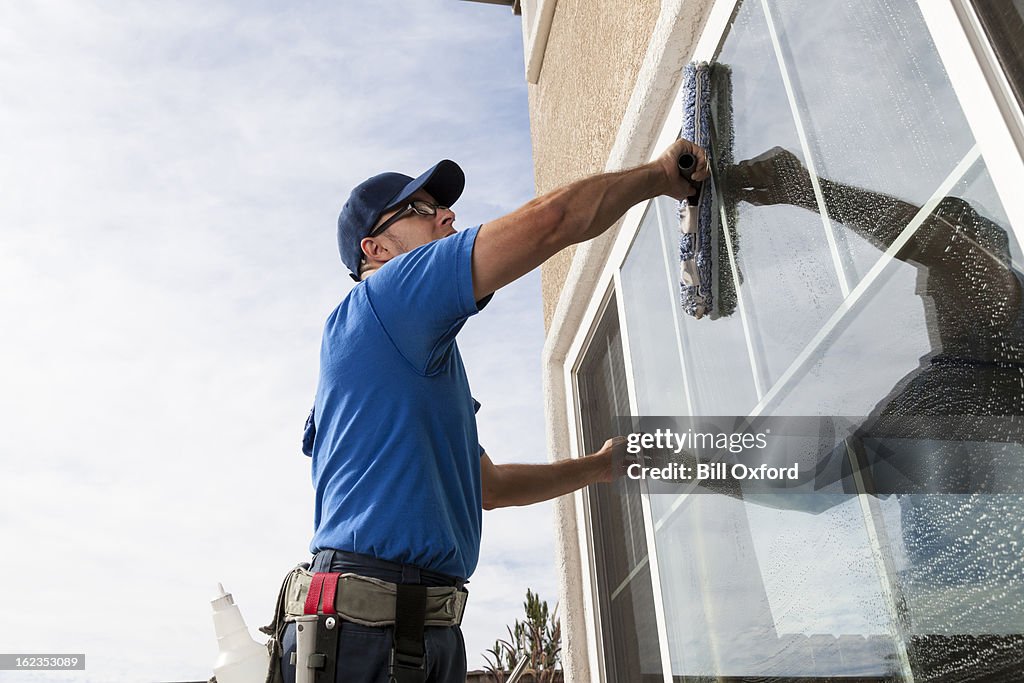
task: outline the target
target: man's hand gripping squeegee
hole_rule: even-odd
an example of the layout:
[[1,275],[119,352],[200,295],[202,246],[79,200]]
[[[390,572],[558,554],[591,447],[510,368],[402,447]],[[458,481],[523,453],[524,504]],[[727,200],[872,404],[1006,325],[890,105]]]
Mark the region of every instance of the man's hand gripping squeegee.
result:
[[692,173],[696,170],[697,160],[695,156],[688,153],[680,154],[678,161],[678,167],[682,176],[692,185],[695,191],[692,195],[688,196],[686,201],[691,206],[697,206],[700,197],[701,183],[692,179]]
[[[688,208],[683,219],[685,223],[682,227],[682,233],[687,234],[697,235],[699,215],[697,208],[701,197],[702,182],[693,180],[692,175],[697,166],[697,159],[693,154],[684,153],[679,156],[677,163],[680,173],[694,189],[693,193],[685,198]],[[681,273],[681,278],[686,285],[695,285],[699,280],[696,271]]]

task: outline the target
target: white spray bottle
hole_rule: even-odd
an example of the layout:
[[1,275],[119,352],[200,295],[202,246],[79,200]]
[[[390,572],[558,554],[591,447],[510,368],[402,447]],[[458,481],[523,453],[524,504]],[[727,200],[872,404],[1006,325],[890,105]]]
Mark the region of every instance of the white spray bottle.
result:
[[218,583],[219,595],[212,602],[214,627],[219,649],[219,654],[214,667],[214,672],[218,683],[264,683],[269,669],[270,659],[267,647],[254,640],[250,634],[238,607],[234,602],[231,594],[225,592],[222,584]]

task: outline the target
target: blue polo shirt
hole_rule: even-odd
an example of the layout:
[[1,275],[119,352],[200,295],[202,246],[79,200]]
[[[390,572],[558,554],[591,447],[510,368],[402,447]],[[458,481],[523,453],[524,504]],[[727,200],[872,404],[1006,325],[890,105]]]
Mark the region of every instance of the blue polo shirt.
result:
[[319,381],[314,409],[316,429],[312,457],[312,478],[315,490],[314,533],[311,552],[331,547],[413,565],[468,579],[478,562],[482,516],[480,456],[474,401],[455,339],[468,317],[480,310],[473,296],[471,257],[479,226],[430,243],[392,259],[369,278],[357,284],[326,320],[321,349]]

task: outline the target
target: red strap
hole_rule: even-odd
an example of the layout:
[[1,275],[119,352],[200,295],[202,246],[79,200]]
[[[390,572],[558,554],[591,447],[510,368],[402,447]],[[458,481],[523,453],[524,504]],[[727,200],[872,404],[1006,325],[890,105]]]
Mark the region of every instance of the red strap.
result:
[[325,577],[323,585],[323,597],[322,614],[335,614],[335,599],[340,573],[320,574]]
[[[313,576],[307,596],[304,608],[304,614],[308,615],[313,614],[317,614],[325,574],[321,573],[317,573]],[[332,610],[333,608],[333,599],[332,601]]]
[[340,573],[314,573],[304,607],[304,614],[318,614],[322,594],[322,614],[335,614],[335,599]]

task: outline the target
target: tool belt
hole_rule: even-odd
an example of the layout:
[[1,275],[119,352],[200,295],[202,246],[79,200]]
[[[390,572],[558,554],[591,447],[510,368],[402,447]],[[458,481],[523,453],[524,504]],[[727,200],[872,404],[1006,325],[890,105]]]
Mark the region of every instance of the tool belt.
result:
[[389,683],[422,683],[426,680],[424,630],[426,626],[456,626],[461,624],[468,592],[456,587],[429,587],[413,584],[397,584],[352,573],[313,573],[300,564],[286,576],[279,593],[274,621],[260,630],[271,637],[268,644],[272,660],[266,683],[280,683],[282,676],[277,660],[281,653],[281,643],[286,623],[295,622],[297,631],[297,650],[292,656],[297,682],[308,681],[312,683],[333,682],[335,678],[337,638],[340,634],[340,619],[372,627],[394,626],[388,677]]
[[[351,573],[341,573],[337,579],[336,588],[332,589],[333,581],[325,585],[324,581],[317,582],[312,593],[319,600],[312,607],[315,614],[318,606],[323,613],[329,613],[328,606],[333,602],[333,611],[342,619],[366,626],[377,627],[395,624],[397,596],[401,585]],[[425,626],[460,626],[465,609],[468,592],[454,587],[426,587],[426,602],[423,622]],[[299,567],[292,572],[286,581],[284,610],[287,621],[293,621],[295,617],[310,613],[307,608],[312,599],[310,589],[315,574]],[[320,574],[325,577],[331,574]]]

